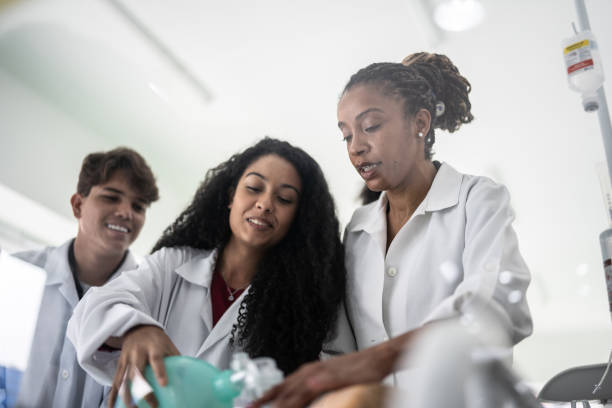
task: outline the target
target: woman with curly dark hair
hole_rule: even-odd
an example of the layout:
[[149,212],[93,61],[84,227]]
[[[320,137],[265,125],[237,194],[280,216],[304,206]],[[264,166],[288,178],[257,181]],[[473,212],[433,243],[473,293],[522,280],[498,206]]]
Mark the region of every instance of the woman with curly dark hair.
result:
[[[244,350],[252,357],[271,356],[285,373],[290,373],[304,363],[318,359],[324,345],[333,335],[345,293],[345,267],[334,203],[320,167],[308,154],[286,142],[266,138],[208,172],[191,203],[167,229],[138,270],[127,272],[105,287],[91,291],[76,310],[69,327],[69,335],[78,352],[80,364],[101,382],[108,384],[114,375],[111,404],[127,369],[133,366],[141,370],[150,363],[161,385],[167,383],[162,358],[179,353],[201,358],[220,368],[227,368],[232,351]],[[104,345],[122,349],[119,360],[108,363],[98,350]],[[342,338],[348,348],[352,347],[352,334]]]

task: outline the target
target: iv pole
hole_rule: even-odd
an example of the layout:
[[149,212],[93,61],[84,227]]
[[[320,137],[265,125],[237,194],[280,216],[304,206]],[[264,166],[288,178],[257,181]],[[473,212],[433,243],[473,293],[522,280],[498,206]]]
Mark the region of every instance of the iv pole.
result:
[[[577,401],[582,401],[584,407],[589,406],[588,400],[599,399],[609,407],[608,401],[612,400],[612,392],[610,388],[610,381],[605,381],[612,362],[612,353],[608,364],[600,364],[576,367],[565,370],[551,378],[540,391],[538,398],[542,400],[557,401],[567,401],[572,403],[572,407],[576,406]],[[603,84],[597,91],[598,107],[597,111],[605,150],[608,173],[612,181],[612,128]],[[580,31],[591,30],[587,12],[584,0],[575,0],[575,5],[577,12]]]
[[[612,181],[612,128],[610,120],[607,102],[603,85],[597,90],[597,92],[599,107],[597,111],[602,135],[603,139],[608,171],[608,172]],[[575,4],[577,12],[580,31],[590,30],[591,29],[584,0],[575,0]]]

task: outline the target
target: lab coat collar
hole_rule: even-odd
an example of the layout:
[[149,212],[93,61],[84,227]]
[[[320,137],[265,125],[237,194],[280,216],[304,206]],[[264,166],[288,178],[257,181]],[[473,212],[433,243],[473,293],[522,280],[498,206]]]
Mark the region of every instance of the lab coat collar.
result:
[[425,212],[431,212],[440,211],[457,205],[459,201],[459,195],[463,176],[451,166],[445,163],[442,163],[424,200],[425,204]]
[[[68,251],[73,240],[72,238],[59,247],[52,250],[47,259],[43,268],[47,273],[46,287],[47,286],[55,285],[65,283],[68,276],[73,283],[71,271],[68,259]],[[109,281],[118,276],[121,271],[136,269],[138,265],[135,257],[130,250],[118,269],[109,279]]]
[[47,273],[46,286],[61,284],[67,281],[68,276],[73,283],[70,266],[68,260],[68,252],[72,239],[70,239],[59,247],[52,250],[47,259],[43,268]]
[[214,271],[217,258],[217,249],[210,251],[204,251],[187,262],[178,267],[175,272],[184,279],[192,283],[209,289],[212,281],[212,275]]
[[[425,198],[415,211],[415,215],[420,213],[440,211],[457,205],[459,201],[459,195],[463,176],[451,166],[445,163],[442,163]],[[371,234],[382,230],[386,230],[386,217],[384,217],[388,201],[386,194],[387,193],[383,191],[378,200],[356,210],[352,221],[349,225],[348,230],[353,232],[363,230]]]
[[[60,285],[59,290],[62,295],[71,306],[75,307],[79,300],[77,291],[69,262],[68,253],[73,238],[51,251],[43,268],[47,273],[46,286]],[[137,261],[132,253],[129,250],[122,263],[117,270],[108,280],[109,281],[117,277],[121,272],[126,270],[135,269],[138,265]]]
[[363,230],[371,234],[386,230],[386,219],[384,216],[388,200],[384,191],[380,196],[378,200],[365,206],[358,208],[355,212],[352,220],[348,227],[348,231],[358,231]]

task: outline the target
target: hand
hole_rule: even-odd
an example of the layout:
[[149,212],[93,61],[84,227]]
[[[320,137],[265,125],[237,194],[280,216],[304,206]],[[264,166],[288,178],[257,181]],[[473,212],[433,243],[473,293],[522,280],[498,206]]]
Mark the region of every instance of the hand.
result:
[[325,392],[356,384],[379,382],[388,374],[385,366],[378,357],[381,351],[372,349],[366,350],[323,361],[306,364],[286,378],[284,382],[274,387],[266,393],[252,405],[253,408],[260,407],[264,404],[273,401],[275,407],[297,407],[302,408],[321,394]]
[[[176,347],[161,328],[154,326],[146,325],[135,327],[127,332],[122,339],[122,349],[109,397],[109,408],[113,408],[121,385],[126,376],[126,384],[121,396],[126,407],[130,407],[133,403],[129,390],[131,381],[139,372],[144,374],[146,365],[150,363],[158,383],[162,386],[167,385],[167,377],[163,357],[180,354]],[[144,398],[151,407],[157,407],[157,402],[153,394],[149,394]]]
[[286,378],[284,382],[272,388],[250,406],[257,408],[268,402],[274,402],[274,406],[281,408],[303,407],[323,393],[351,385],[379,382],[392,372],[394,366],[413,336],[420,329],[416,329],[368,349],[323,361],[305,364],[295,372]]

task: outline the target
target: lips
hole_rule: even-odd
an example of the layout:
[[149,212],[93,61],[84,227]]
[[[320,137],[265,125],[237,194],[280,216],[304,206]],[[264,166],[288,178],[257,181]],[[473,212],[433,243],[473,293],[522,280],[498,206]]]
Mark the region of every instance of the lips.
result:
[[360,163],[355,166],[358,171],[362,177],[366,180],[370,179],[375,173],[375,170],[383,163],[381,162],[363,162],[361,163]]
[[249,217],[246,219],[249,224],[260,230],[271,228],[273,228],[273,224],[268,220],[264,218],[260,217]]

